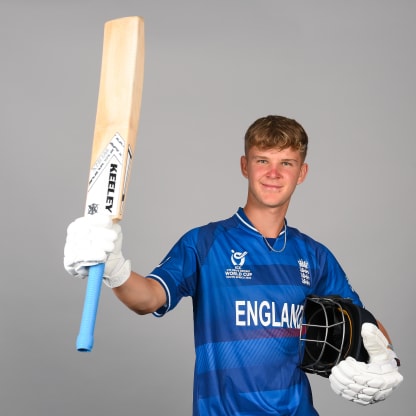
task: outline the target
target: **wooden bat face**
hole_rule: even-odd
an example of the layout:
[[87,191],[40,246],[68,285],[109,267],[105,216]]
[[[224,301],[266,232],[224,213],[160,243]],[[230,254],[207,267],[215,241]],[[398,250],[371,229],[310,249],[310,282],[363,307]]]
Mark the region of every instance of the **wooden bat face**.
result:
[[123,215],[124,205],[130,173],[130,169],[136,142],[143,85],[144,55],[144,23],[142,18],[137,16],[111,20],[105,24],[100,82],[90,170],[85,211],[86,215],[104,214],[112,215],[115,220],[120,220]]

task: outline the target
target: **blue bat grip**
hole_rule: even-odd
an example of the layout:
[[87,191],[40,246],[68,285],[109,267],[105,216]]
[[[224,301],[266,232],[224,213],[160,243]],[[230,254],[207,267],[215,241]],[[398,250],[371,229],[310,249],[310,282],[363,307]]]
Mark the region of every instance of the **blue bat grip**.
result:
[[105,265],[105,262],[89,267],[89,272],[83,310],[79,332],[76,345],[77,350],[81,352],[89,352],[92,350],[94,341],[94,330],[98,307]]

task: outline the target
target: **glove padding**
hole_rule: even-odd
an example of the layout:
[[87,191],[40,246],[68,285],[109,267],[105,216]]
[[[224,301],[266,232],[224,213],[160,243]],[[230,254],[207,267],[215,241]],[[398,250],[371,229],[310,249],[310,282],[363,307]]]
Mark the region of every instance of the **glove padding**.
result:
[[364,345],[369,355],[369,363],[356,361],[353,357],[348,357],[332,368],[331,374],[329,378],[332,390],[337,394],[348,400],[364,405],[372,404],[386,399],[399,384],[403,381],[403,376],[399,373],[396,360],[397,356],[392,350],[388,348],[388,342],[386,338],[376,325],[369,323],[363,323],[361,333]]
[[64,251],[64,266],[68,273],[73,276],[84,279],[88,274],[88,268],[93,265],[105,262],[105,267],[103,279],[104,283],[109,287],[117,287],[124,283],[130,275],[131,271],[131,265],[129,260],[125,260],[121,252],[122,240],[122,232],[119,224],[114,224],[110,216],[100,215],[93,216],[89,215],[77,219],[68,226],[67,235]]

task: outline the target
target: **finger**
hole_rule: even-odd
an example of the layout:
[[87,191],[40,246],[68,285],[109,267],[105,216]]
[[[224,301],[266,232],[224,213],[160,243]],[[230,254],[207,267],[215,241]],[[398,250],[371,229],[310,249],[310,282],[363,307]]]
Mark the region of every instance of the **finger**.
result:
[[346,388],[346,385],[341,383],[338,379],[331,374],[329,377],[330,385],[332,389],[337,395],[341,395],[343,390],[347,389]]
[[376,325],[367,322],[362,325],[361,333],[363,340],[364,346],[369,354],[370,362],[379,361],[384,361],[389,359],[389,351],[387,348],[388,342],[386,338]]
[[385,389],[381,390],[374,395],[374,399],[377,401],[381,401],[386,399],[392,392],[392,391],[391,387],[390,389]]
[[331,379],[337,381],[337,383],[343,386],[347,386],[353,382],[353,380],[352,376],[345,372],[341,366],[340,364],[332,368],[331,375]]
[[92,226],[111,228],[113,223],[112,218],[110,215],[105,215],[102,214],[98,215],[87,215],[84,217],[87,222]]

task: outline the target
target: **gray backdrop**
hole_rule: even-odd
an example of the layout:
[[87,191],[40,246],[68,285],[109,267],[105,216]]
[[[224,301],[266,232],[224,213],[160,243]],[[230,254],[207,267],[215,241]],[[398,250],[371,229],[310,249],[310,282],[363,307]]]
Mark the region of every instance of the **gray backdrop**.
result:
[[104,21],[118,17],[141,14],[146,20],[146,47],[145,84],[137,150],[123,228],[125,237],[124,250],[138,272],[147,273],[158,263],[181,234],[192,227],[231,215],[245,200],[247,186],[239,171],[243,135],[250,122],[271,112],[293,117],[302,123],[310,135],[310,175],[297,191],[288,214],[288,222],[329,246],[341,262],[367,306],[388,327],[403,363],[404,385],[386,402],[367,409],[334,396],[326,379],[311,376],[317,408],[322,415],[409,415],[415,388],[413,342],[414,247],[415,111],[415,2],[408,0],[293,1],[215,0],[204,1],[108,0],[1,0],[0,11],[2,161],[1,165],[2,191],[0,385],[0,413],[9,416],[138,415],[191,414],[193,359],[191,303],[188,299],[164,319],[136,316],[115,299],[110,290],[103,287],[93,353],[78,353],[75,346],[86,283],[68,277],[61,264],[67,225],[83,212],[97,97]]

